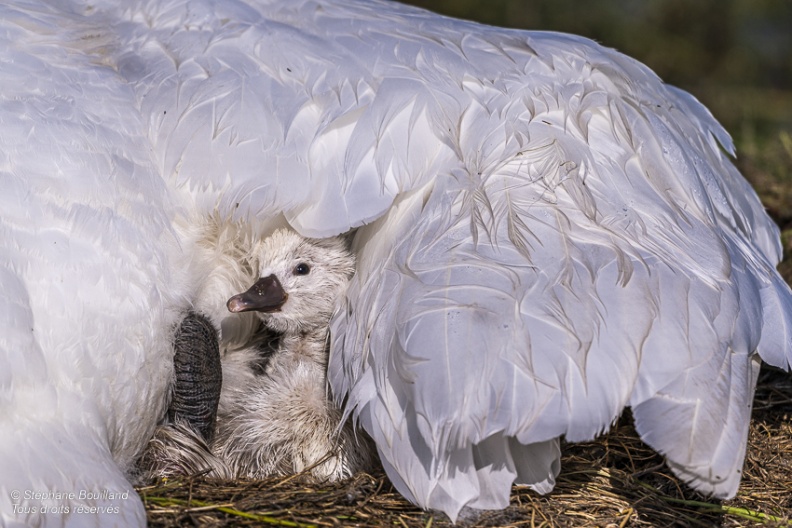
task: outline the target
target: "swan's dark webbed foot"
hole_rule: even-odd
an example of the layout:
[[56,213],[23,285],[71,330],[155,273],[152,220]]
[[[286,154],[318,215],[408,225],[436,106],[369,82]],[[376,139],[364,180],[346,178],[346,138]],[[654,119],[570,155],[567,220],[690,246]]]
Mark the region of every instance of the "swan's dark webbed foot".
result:
[[168,417],[171,422],[179,422],[188,425],[202,436],[208,444],[213,438],[222,382],[222,371],[217,332],[211,322],[204,316],[191,311],[182,321],[176,332],[174,340],[174,350],[175,382],[172,399],[168,412]]

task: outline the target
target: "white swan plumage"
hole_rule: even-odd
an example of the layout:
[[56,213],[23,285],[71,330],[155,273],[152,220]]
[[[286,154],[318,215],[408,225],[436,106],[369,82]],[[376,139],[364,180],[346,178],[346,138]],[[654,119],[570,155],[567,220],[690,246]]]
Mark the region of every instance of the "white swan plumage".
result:
[[171,335],[181,311],[190,305],[181,295],[178,243],[171,227],[172,208],[165,183],[155,165],[133,93],[110,68],[99,68],[89,56],[64,46],[71,19],[43,3],[4,3],[0,8],[0,155],[0,307],[0,428],[0,526],[61,525],[85,526],[144,525],[144,506],[125,476],[157,422],[140,418],[161,413],[172,368]]
[[[356,237],[358,270],[332,328],[333,344],[328,375],[336,396],[372,436],[390,478],[407,499],[456,517],[462,507],[504,508],[513,480],[549,491],[559,470],[558,439],[587,440],[604,431],[629,404],[642,438],[665,456],[676,473],[695,488],[724,498],[736,494],[759,358],[786,369],[792,357],[792,293],[774,269],[782,254],[777,229],[728,157],[734,150],[729,136],[693,96],[666,85],[638,62],[577,36],[490,28],[382,1],[136,0],[14,0],[0,6],[0,124],[2,192],[2,361],[3,427],[20,433],[2,439],[1,518],[33,522],[37,514],[12,515],[9,489],[99,487],[126,489],[123,473],[152,431],[167,394],[169,337],[199,288],[173,218],[218,216],[265,233],[286,221],[304,236],[327,237],[359,227]],[[142,504],[131,499],[118,505],[125,523],[142,522]],[[86,517],[48,513],[49,522],[82,525]]]

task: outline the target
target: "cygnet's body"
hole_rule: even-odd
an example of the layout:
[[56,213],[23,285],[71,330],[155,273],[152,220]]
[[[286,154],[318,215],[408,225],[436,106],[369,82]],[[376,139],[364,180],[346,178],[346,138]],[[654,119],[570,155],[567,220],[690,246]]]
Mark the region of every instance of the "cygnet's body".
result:
[[270,237],[252,245],[250,267],[260,278],[248,291],[235,295],[227,301],[230,312],[255,311],[263,325],[243,347],[223,347],[222,368],[223,381],[213,438],[205,439],[189,425],[179,421],[160,427],[144,460],[150,475],[190,474],[208,471],[208,475],[223,478],[245,477],[256,478],[305,472],[311,477],[320,480],[339,480],[368,467],[371,461],[371,450],[366,439],[356,434],[349,423],[342,425],[343,414],[330,397],[326,380],[328,353],[328,327],[338,296],[343,293],[354,271],[354,258],[341,238],[307,239],[286,230],[278,230]]

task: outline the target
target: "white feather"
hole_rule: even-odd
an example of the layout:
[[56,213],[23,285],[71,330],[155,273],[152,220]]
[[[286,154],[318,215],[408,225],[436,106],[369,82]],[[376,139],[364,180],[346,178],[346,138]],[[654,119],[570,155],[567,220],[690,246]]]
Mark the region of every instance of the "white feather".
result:
[[[381,1],[142,0],[124,3],[16,0],[2,8],[2,52],[3,282],[3,346],[8,427],[30,422],[68,439],[63,407],[70,395],[92,396],[78,406],[90,423],[70,434],[96,439],[78,452],[123,464],[154,425],[132,411],[162,408],[170,326],[209,270],[185,286],[190,267],[180,259],[167,227],[176,216],[249,222],[265,233],[286,220],[305,236],[331,236],[357,226],[358,271],[333,326],[334,346],[328,375],[335,391],[374,439],[391,479],[406,497],[455,517],[464,505],[484,508],[505,506],[512,478],[548,492],[558,471],[557,439],[586,440],[606,430],[627,404],[633,406],[639,431],[692,486],[725,498],[734,494],[744,451],[757,354],[787,369],[792,355],[792,294],[773,269],[782,254],[777,229],[726,155],[734,150],[727,134],[692,96],[663,84],[651,71],[627,57],[577,36],[495,29]],[[22,470],[32,463],[44,480],[74,474],[68,461],[51,467],[16,456],[2,486],[26,485]],[[18,441],[6,437],[3,452],[24,452]],[[115,473],[98,471],[91,479],[120,483]],[[38,419],[22,420],[36,407],[50,410]],[[678,423],[673,435],[664,433],[669,417]],[[183,236],[179,251],[194,251]]]
[[142,525],[145,521],[144,507],[124,475],[151,435],[159,413],[164,410],[167,385],[173,366],[169,342],[179,309],[186,306],[169,210],[173,210],[163,181],[152,162],[133,93],[110,68],[98,67],[91,58],[69,47],[83,23],[82,18],[31,2],[0,5],[0,143],[1,220],[0,295],[0,426],[5,433],[0,437],[0,524],[91,526]]

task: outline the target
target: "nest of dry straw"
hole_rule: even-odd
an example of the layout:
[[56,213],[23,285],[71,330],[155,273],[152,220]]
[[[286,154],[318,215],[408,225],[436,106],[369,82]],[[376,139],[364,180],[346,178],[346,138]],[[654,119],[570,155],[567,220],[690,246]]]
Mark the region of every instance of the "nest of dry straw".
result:
[[[639,440],[628,413],[605,435],[595,442],[565,445],[561,471],[555,491],[543,497],[525,488],[514,487],[510,507],[504,510],[462,514],[458,526],[614,526],[743,526],[753,520],[772,526],[792,526],[792,375],[766,368],[762,373],[756,395],[743,480],[738,496],[730,501],[713,500],[698,495],[677,481],[665,466],[662,458]],[[138,490],[146,505],[150,525],[156,527],[185,526],[361,526],[450,526],[448,519],[441,513],[422,511],[404,500],[381,472],[359,475],[348,481],[334,485],[307,484],[297,477],[252,481],[217,482],[198,478],[159,483]]]

